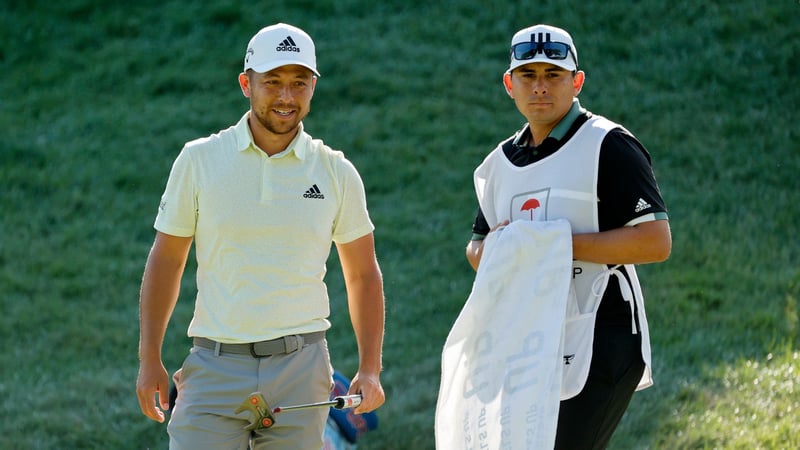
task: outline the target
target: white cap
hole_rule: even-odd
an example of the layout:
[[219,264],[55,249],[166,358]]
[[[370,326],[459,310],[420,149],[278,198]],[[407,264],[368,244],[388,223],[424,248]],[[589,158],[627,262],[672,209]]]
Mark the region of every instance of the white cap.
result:
[[282,23],[278,23],[261,29],[258,33],[250,39],[244,59],[244,72],[251,68],[256,72],[263,73],[285,65],[290,65],[294,64],[306,67],[319,76],[316,66],[315,46],[310,36],[302,30],[294,26]]
[[[578,59],[577,50],[569,33],[563,29],[543,24],[539,24],[518,31],[512,38],[509,72],[518,67],[527,64],[537,62],[546,62],[563,68],[569,71],[573,71],[577,70]],[[514,57],[513,49],[514,45],[525,42],[559,42],[569,45],[569,54],[566,59],[557,60],[548,58],[543,52],[536,53],[532,59],[519,60]]]

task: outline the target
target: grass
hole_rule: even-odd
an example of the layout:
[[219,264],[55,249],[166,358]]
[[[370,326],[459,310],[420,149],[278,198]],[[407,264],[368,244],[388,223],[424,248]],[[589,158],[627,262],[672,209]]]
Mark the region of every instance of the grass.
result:
[[[798,409],[800,262],[798,236],[800,158],[796,110],[800,97],[793,83],[798,59],[797,2],[559,2],[495,4],[470,0],[434,2],[297,1],[240,3],[227,0],[205,2],[145,1],[125,6],[89,0],[53,2],[6,0],[0,14],[0,233],[0,343],[0,448],[166,448],[166,428],[141,416],[135,396],[138,288],[145,259],[153,238],[152,221],[171,163],[184,142],[231,125],[248,106],[235,84],[247,39],[262,26],[280,20],[303,27],[315,38],[322,74],[306,126],[311,134],[346,152],[364,177],[386,287],[387,321],[383,380],[389,400],[379,411],[380,428],[361,439],[359,449],[433,449],[433,422],[443,341],[470,290],[473,274],[462,256],[476,207],[470,174],[486,153],[523,123],[499,83],[511,34],[535,22],[552,22],[572,31],[588,78],[580,99],[587,108],[624,124],[648,146],[669,211],[675,247],[668,263],[640,267],[651,325],[656,386],[637,394],[611,444],[618,449],[671,448],[798,448],[800,431],[795,419]],[[335,367],[351,376],[357,363],[337,261],[332,257],[328,268],[334,327],[328,336]],[[187,275],[164,347],[165,364],[174,371],[190,345],[184,333],[192,314],[193,277]]]

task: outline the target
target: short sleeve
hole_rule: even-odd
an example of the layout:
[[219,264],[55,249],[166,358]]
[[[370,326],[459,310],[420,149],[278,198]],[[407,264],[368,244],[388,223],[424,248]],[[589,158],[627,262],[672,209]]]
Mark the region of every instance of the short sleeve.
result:
[[189,150],[185,146],[174,162],[166,186],[160,202],[154,226],[159,231],[166,234],[183,237],[189,237],[194,235],[197,221],[197,189]]
[[598,210],[600,231],[619,228],[635,220],[649,215],[654,218],[666,218],[667,210],[654,174],[649,153],[635,137],[623,129],[615,129],[607,134],[602,144],[599,163],[598,186]]
[[374,231],[374,226],[370,219],[367,208],[366,197],[363,182],[356,168],[348,160],[343,159],[340,165],[341,201],[341,206],[334,223],[332,238],[334,242],[341,244],[350,242]]

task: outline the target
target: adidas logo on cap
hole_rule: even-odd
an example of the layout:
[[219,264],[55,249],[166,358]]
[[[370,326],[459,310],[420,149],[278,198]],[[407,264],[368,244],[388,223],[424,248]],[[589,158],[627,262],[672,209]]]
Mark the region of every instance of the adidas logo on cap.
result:
[[295,52],[300,52],[300,48],[297,47],[297,45],[290,35],[288,36],[276,47],[276,51],[280,52],[284,51]]

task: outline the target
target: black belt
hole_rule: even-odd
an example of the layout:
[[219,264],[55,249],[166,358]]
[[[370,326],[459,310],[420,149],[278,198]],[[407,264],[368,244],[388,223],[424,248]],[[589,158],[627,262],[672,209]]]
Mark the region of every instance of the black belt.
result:
[[221,343],[202,337],[194,337],[193,340],[194,345],[200,347],[224,353],[244,355],[249,355],[255,358],[260,358],[275,355],[292,353],[299,350],[305,345],[315,343],[325,338],[325,331],[285,336],[277,339],[252,343],[234,344]]

